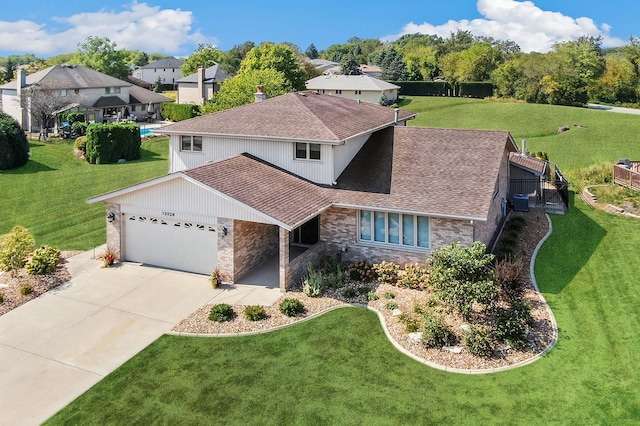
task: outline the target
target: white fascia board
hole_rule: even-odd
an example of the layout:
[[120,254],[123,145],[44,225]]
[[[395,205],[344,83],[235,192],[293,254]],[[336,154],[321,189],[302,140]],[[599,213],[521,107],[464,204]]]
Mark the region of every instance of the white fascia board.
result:
[[91,204],[103,201],[107,201],[110,199],[136,191],[143,189],[181,177],[183,176],[178,173],[173,173],[162,177],[156,178],[137,184],[114,191],[97,196],[87,199],[87,203]]

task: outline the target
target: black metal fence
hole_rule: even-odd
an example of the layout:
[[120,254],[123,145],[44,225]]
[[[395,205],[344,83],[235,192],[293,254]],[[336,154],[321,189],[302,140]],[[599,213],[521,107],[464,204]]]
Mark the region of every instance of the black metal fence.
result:
[[511,179],[510,184],[510,200],[513,201],[513,196],[517,194],[527,195],[529,200],[529,207],[543,207],[549,211],[567,211],[569,207],[569,196],[568,191],[569,183],[555,164],[549,164],[547,175],[531,179]]

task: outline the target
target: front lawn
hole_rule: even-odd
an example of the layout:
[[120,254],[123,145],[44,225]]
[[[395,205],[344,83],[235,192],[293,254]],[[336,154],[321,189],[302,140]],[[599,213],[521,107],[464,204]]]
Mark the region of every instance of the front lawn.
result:
[[541,252],[537,270],[538,280],[559,322],[560,336],[557,346],[546,356],[532,365],[497,374],[473,376],[442,372],[419,364],[395,350],[385,337],[376,314],[362,309],[344,308],[280,331],[249,337],[199,338],[164,336],[53,417],[48,424],[139,424],[143,423],[198,424],[429,424],[439,422],[455,424],[630,424],[640,418],[640,344],[638,340],[640,292],[636,281],[640,273],[640,260],[625,253],[640,246],[640,222],[591,210],[580,201],[566,216],[553,216],[554,233]]
[[85,202],[90,197],[131,185],[168,173],[168,138],[150,140],[142,145],[141,160],[123,164],[91,165],[73,155],[73,141],[57,141],[53,143],[30,141],[31,157],[28,163],[20,168],[2,172],[0,176],[0,192],[2,199],[0,206],[0,234],[8,233],[15,224],[27,227],[35,236],[38,244],[49,244],[64,250],[87,250],[105,242],[105,209],[102,203],[90,205]]

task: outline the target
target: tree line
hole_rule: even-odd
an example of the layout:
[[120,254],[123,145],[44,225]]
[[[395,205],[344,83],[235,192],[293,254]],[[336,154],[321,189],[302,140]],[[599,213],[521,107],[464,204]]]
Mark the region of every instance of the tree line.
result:
[[[293,43],[254,43],[249,40],[224,52],[211,45],[201,45],[184,60],[182,75],[194,74],[199,66],[208,67],[217,62],[231,77],[204,110],[210,112],[235,106],[240,102],[249,102],[257,84],[264,85],[270,96],[303,89],[305,81],[319,74],[309,59],[321,58],[339,63],[344,74],[360,74],[359,64],[372,64],[381,67],[381,79],[395,81],[446,81],[453,85],[462,82],[492,82],[495,88],[495,96],[537,103],[580,105],[589,102],[638,104],[640,96],[640,38],[632,36],[627,45],[603,50],[601,37],[584,36],[572,41],[556,43],[548,53],[524,53],[514,41],[475,36],[467,31],[458,31],[445,38],[434,35],[407,34],[392,42],[354,37],[342,44],[335,44],[320,52],[312,43],[304,52]],[[120,49],[110,39],[89,36],[74,53],[60,55],[44,60],[30,54],[0,58],[0,64],[5,70],[0,76],[0,82],[13,79],[15,67],[26,64],[29,73],[57,64],[65,63],[83,65],[125,81],[133,69],[158,59],[164,55]]]

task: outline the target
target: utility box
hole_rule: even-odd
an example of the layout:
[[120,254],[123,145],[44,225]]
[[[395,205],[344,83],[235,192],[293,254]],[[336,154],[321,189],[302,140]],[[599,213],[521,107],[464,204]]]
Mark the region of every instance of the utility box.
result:
[[514,194],[513,199],[513,207],[514,211],[529,211],[529,196],[526,194]]

